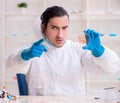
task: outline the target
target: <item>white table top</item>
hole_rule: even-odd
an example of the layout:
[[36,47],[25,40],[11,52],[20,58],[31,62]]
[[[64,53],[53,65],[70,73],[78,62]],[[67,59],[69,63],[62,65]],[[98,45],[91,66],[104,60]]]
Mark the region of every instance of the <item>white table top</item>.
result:
[[[54,96],[20,96],[16,101],[12,101],[9,103],[120,103],[120,100],[106,100],[96,99],[93,97],[86,97],[88,96],[80,97],[68,97],[62,96],[64,97]],[[0,103],[7,103],[2,99],[0,99]]]

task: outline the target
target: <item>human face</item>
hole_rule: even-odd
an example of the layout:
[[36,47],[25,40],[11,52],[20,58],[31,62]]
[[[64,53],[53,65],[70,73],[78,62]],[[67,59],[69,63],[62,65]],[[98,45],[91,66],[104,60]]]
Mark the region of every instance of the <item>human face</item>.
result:
[[68,23],[69,21],[67,16],[64,16],[60,17],[55,17],[50,19],[47,25],[46,31],[45,32],[45,36],[49,41],[50,43],[56,47],[58,47],[58,48],[63,46],[66,40],[68,32]]

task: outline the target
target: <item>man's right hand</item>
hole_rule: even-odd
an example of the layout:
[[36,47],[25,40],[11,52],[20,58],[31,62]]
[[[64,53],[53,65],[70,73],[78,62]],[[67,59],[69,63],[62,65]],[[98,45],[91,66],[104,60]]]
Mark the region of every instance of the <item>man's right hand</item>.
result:
[[28,60],[35,57],[40,57],[44,51],[47,52],[47,50],[45,46],[43,44],[42,46],[42,41],[43,43],[44,39],[40,39],[40,40],[34,43],[31,48],[23,50],[21,54],[22,59],[24,60]]

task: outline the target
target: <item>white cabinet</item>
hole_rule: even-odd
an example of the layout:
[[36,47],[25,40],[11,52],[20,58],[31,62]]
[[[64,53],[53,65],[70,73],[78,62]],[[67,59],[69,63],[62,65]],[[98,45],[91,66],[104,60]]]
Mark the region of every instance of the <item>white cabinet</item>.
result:
[[120,23],[119,24],[120,20],[120,6],[119,8],[120,1],[118,0],[98,0],[100,1],[94,0],[89,0],[89,27],[92,28],[96,28],[94,29],[101,31],[99,32],[106,34],[104,35],[109,35],[111,33],[115,33],[119,35],[120,31],[119,29]]
[[[0,34],[3,34],[2,43],[0,47],[1,50],[2,48],[2,54],[4,55],[1,55],[2,63],[2,65],[0,69],[2,71],[1,73],[2,79],[0,83],[2,85],[6,85],[8,89],[13,92],[13,93],[18,94],[18,90],[16,77],[16,73],[20,71],[23,67],[19,68],[17,67],[11,68],[7,68],[6,65],[6,60],[10,52],[12,52],[14,49],[19,47],[23,45],[29,44],[34,41],[36,40],[36,36],[34,34],[33,30],[33,26],[35,21],[42,12],[46,7],[46,1],[44,0],[27,0],[23,1],[19,0],[11,0],[13,1],[6,0],[2,0],[3,4],[2,17],[4,18],[2,22],[3,22],[3,26],[2,24],[3,29],[3,33]],[[21,14],[21,13],[18,7],[17,9],[17,4],[20,2],[26,2],[28,3],[28,7],[25,14]]]
[[[73,41],[77,41],[79,35],[83,34],[83,31],[88,28],[94,29],[99,32],[104,34],[104,36],[101,36],[102,42],[114,50],[118,53],[119,53],[118,46],[119,48],[118,44],[120,43],[119,37],[120,39],[120,28],[119,30],[120,24],[120,8],[119,3],[120,5],[120,0],[63,0],[34,0],[2,0],[3,3],[2,16],[4,18],[2,22],[3,34],[2,32],[3,36],[2,41],[0,38],[0,51],[1,49],[3,55],[0,54],[0,60],[2,60],[2,64],[0,64],[0,70],[4,72],[0,73],[2,76],[3,83],[1,80],[1,85],[4,84],[8,86],[9,89],[10,87],[12,91],[13,89],[16,94],[17,88],[17,84],[15,78],[16,72],[18,72],[16,68],[15,69],[14,67],[12,72],[9,68],[6,68],[5,63],[8,54],[16,48],[22,45],[31,43],[32,42],[36,40],[36,36],[34,35],[33,28],[34,21],[35,21],[48,6],[57,5],[63,6],[69,13],[70,15],[70,24],[69,28],[70,28],[69,32],[68,39],[72,39]],[[17,9],[17,4],[22,1],[28,3],[28,7],[25,14],[21,14],[18,8]],[[118,35],[114,37],[111,37],[108,35],[112,33]],[[91,78],[91,79],[87,81],[97,81],[99,79],[95,79]],[[101,82],[106,79],[105,78],[101,78]],[[92,86],[89,83],[88,87]],[[22,66],[21,68],[18,69],[22,69]]]
[[[120,42],[120,28],[119,30],[120,24],[120,8],[119,3],[120,5],[120,0],[89,0],[88,3],[88,8],[89,6],[88,13],[88,27],[94,29],[104,35],[105,36],[101,36],[102,43],[107,46],[111,49],[114,50],[120,57],[120,50],[119,46]],[[99,88],[100,90],[104,90],[102,89],[110,87],[115,87],[116,89],[120,89],[119,86],[120,86],[119,82],[120,82],[118,79],[120,75],[112,76],[89,76],[89,73],[88,75],[88,82],[90,83],[87,83],[88,89],[93,89],[92,91]],[[98,90],[96,93],[97,94],[99,94]],[[114,36],[115,35],[117,36]]]

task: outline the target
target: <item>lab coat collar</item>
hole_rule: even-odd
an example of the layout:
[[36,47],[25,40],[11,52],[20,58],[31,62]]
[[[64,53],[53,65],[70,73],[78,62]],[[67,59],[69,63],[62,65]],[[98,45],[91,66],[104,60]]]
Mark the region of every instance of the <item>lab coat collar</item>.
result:
[[45,40],[42,44],[43,45],[47,48],[48,51],[55,51],[62,48],[63,47],[65,47],[63,46],[67,43],[65,43],[62,47],[58,48],[52,45],[49,41]]

